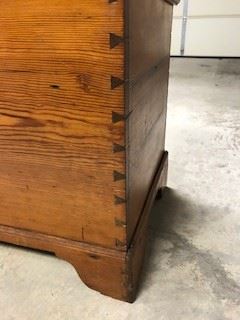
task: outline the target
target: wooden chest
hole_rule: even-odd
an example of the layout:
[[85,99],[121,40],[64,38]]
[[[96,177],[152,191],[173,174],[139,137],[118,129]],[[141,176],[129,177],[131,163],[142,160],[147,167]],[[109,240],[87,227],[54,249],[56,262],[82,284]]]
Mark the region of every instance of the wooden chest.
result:
[[172,19],[172,4],[179,2],[175,0],[14,0],[0,3],[0,180],[0,241],[52,252],[73,264],[82,279],[88,286],[113,297],[127,301],[134,300],[143,257],[149,211],[159,188],[165,186],[167,169],[167,154],[164,149],[171,23]]

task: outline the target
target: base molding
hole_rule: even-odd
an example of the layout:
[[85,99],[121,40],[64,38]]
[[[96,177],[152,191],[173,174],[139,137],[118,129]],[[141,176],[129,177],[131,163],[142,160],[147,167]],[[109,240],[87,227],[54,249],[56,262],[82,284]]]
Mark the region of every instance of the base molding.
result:
[[141,271],[142,263],[144,256],[144,250],[146,242],[149,216],[154,200],[159,189],[163,188],[166,184],[168,163],[168,153],[166,151],[162,158],[151,187],[141,216],[129,247],[126,251],[119,251],[111,249],[99,247],[81,242],[73,241],[39,233],[6,226],[0,225],[0,241],[24,247],[46,251],[54,253],[58,257],[65,260],[73,265],[82,280],[87,286],[104,294],[123,301],[132,302],[135,300]]

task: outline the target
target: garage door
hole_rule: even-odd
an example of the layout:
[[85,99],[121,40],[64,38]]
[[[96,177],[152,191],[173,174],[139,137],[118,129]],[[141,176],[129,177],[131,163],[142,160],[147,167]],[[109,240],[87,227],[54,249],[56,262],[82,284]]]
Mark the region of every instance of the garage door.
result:
[[181,4],[175,8],[173,23],[172,46],[172,55],[199,56],[228,57],[240,57],[240,0],[182,0]]

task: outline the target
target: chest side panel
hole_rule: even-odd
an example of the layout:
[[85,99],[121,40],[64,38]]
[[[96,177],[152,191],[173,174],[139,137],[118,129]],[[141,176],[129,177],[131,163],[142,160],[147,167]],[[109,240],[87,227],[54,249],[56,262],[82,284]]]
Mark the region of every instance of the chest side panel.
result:
[[50,0],[13,0],[0,3],[0,176],[0,224],[110,247],[119,247],[125,243],[125,203],[119,199],[125,199],[125,181],[116,174],[125,172],[125,151],[116,147],[124,144],[124,123],[113,123],[113,112],[122,113],[124,106],[123,97],[124,93],[119,79],[123,79],[123,44],[111,46],[111,34],[123,35],[123,8],[122,1],[112,3],[104,0]]
[[129,4],[129,24],[128,28],[129,38],[129,64],[128,68],[129,72],[128,101],[129,108],[128,131],[128,185],[128,240],[130,241],[140,217],[146,199],[155,174],[164,150],[165,142],[165,130],[169,67],[170,38],[172,15],[172,6],[164,0],[132,0]]

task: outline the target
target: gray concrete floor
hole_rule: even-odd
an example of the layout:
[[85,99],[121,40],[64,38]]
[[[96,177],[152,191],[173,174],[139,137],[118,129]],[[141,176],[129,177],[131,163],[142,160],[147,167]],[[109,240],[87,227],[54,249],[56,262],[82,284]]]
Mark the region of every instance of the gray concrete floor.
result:
[[240,320],[240,314],[240,139],[240,60],[220,60],[176,59],[172,61],[168,118],[167,145],[170,155],[169,187],[166,191],[164,199],[156,204],[152,213],[148,255],[143,278],[143,282],[138,299],[133,305],[117,301],[90,290],[80,282],[78,277],[71,265],[52,256],[37,252],[16,248],[6,245],[0,245],[0,320],[7,320],[121,320]]

